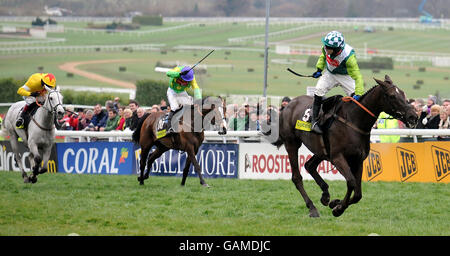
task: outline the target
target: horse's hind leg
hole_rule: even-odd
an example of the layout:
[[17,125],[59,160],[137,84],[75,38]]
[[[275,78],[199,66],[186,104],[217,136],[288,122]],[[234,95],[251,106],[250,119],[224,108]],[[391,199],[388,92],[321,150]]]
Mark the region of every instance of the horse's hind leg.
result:
[[292,170],[292,181],[303,198],[308,208],[310,213],[309,217],[320,217],[320,215],[318,211],[309,197],[306,192],[303,185],[302,177],[299,170],[298,157],[298,150],[300,146],[300,145],[295,142],[293,143],[285,143],[285,147],[287,152],[288,152],[290,163]]
[[328,190],[329,186],[328,185],[322,178],[318,173],[317,170],[318,165],[324,160],[315,155],[313,155],[305,164],[305,168],[313,178],[317,184],[318,184],[322,191],[321,202],[324,206],[328,206],[330,199],[330,195]]
[[169,149],[168,148],[162,145],[158,145],[154,152],[152,152],[148,158],[147,163],[147,170],[144,176],[144,179],[148,179],[151,167],[154,161],[158,158],[165,152]]
[[17,139],[17,137],[15,134],[11,134],[10,139],[11,146],[12,150],[15,154],[15,160],[18,165],[20,170],[21,170],[22,175],[22,179],[23,177],[25,183],[30,183],[29,178],[22,163],[23,155],[19,153],[19,147]]
[[188,156],[186,159],[185,166],[183,170],[183,178],[182,176],[181,186],[184,186],[186,181],[186,177],[187,178],[191,163],[190,159]]
[[139,175],[138,180],[140,184],[140,185],[144,185],[144,176],[146,164],[146,159],[147,161],[148,154],[150,150],[150,147],[143,147],[141,144],[140,166],[140,177]]

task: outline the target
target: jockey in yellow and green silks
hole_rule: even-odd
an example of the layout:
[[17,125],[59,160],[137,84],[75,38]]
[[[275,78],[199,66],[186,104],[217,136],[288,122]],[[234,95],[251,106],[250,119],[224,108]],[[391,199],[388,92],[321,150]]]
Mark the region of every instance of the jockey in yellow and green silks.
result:
[[173,132],[171,125],[171,120],[176,110],[177,110],[184,104],[192,104],[191,97],[187,94],[186,90],[189,88],[193,90],[195,99],[202,99],[201,91],[196,81],[194,74],[194,70],[187,66],[178,66],[168,71],[167,71],[166,75],[171,78],[169,82],[169,87],[167,91],[167,97],[171,110],[168,116],[166,123],[169,125],[168,132]]
[[16,128],[24,128],[24,118],[27,113],[36,105],[36,97],[45,95],[47,91],[45,88],[46,87],[49,89],[55,89],[56,85],[56,79],[54,75],[50,73],[36,73],[31,75],[23,86],[18,89],[17,93],[23,97],[26,104],[20,114],[16,122]]

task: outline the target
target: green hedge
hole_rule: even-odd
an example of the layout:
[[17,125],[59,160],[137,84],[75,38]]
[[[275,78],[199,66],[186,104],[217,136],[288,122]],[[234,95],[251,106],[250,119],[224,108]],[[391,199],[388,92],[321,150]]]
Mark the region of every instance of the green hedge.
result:
[[[392,58],[388,57],[372,57],[371,60],[364,61],[362,60],[358,60],[358,65],[360,69],[390,69],[390,70],[394,69],[393,61]],[[315,68],[317,61],[319,57],[317,56],[309,56],[307,62],[307,67]]]
[[0,93],[0,102],[8,103],[10,102],[14,102],[22,100],[22,97],[19,95],[17,93],[18,88],[23,85],[26,81],[24,80],[16,80],[12,78],[2,78],[4,79],[0,79],[0,88],[2,89],[2,93]]
[[167,95],[168,81],[158,81],[146,79],[144,80],[140,80],[136,82],[136,100],[140,105],[145,106],[150,106],[154,104],[159,104],[162,98],[167,101]]
[[88,93],[81,91],[78,92],[73,90],[62,90],[61,92],[64,98],[63,101],[65,105],[69,104],[78,105],[86,105],[93,106],[99,103],[103,106],[107,100],[114,100],[115,97],[119,97],[121,106],[128,105],[129,98],[129,94],[111,93]]
[[161,16],[155,16],[144,15],[140,16],[136,16],[132,18],[132,23],[136,23],[142,25],[156,25],[160,26],[163,25],[163,17]]

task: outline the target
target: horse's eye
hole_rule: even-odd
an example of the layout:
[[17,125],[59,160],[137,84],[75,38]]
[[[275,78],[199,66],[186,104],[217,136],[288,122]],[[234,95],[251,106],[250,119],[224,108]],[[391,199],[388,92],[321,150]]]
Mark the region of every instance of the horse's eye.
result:
[[51,97],[48,98],[51,100],[53,100],[53,98]]

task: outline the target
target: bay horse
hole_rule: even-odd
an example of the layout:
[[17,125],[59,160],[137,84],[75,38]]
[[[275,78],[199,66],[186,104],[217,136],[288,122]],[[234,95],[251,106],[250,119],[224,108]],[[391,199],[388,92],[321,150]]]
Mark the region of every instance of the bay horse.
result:
[[[209,188],[202,175],[200,166],[196,159],[196,155],[204,139],[204,127],[208,126],[213,122],[222,125],[219,134],[226,134],[226,124],[224,116],[224,104],[221,98],[209,97],[197,101],[192,105],[185,105],[178,111],[174,115],[171,121],[175,122],[172,126],[176,132],[167,135],[158,139],[157,132],[157,127],[164,117],[165,114],[161,112],[157,113],[152,113],[140,121],[132,136],[133,141],[141,146],[140,170],[140,174],[138,178],[140,185],[144,185],[144,180],[149,178],[149,173],[153,162],[169,149],[181,150],[187,152],[187,157],[182,178],[181,185],[184,187],[191,163],[193,164],[195,171],[198,175],[200,180],[200,184]],[[149,153],[153,146],[157,148],[149,155]]]
[[[290,164],[292,168],[292,181],[304,200],[308,209],[310,217],[319,217],[320,215],[304,188],[298,162],[298,150],[303,143],[314,155],[305,163],[305,168],[322,190],[321,203],[325,206],[329,206],[332,210],[332,214],[336,217],[341,216],[348,206],[361,200],[362,196],[361,183],[363,168],[363,162],[370,152],[370,132],[379,115],[383,111],[405,123],[407,127],[415,127],[418,117],[411,105],[407,103],[405,93],[394,84],[387,74],[384,81],[374,78],[377,84],[362,95],[359,101],[360,105],[352,101],[350,97],[346,97],[349,101],[344,103],[339,97],[334,107],[327,107],[325,103],[322,107],[325,113],[321,112],[322,120],[329,118],[325,125],[323,135],[295,128],[298,121],[308,119],[311,109],[313,98],[305,95],[294,98],[279,115],[279,136],[277,141],[272,144],[278,147],[284,144],[289,157]],[[341,200],[337,199],[331,201],[327,183],[321,178],[317,171],[317,166],[324,160],[328,160],[333,164],[346,180],[347,190],[345,197]]]
[[[44,87],[47,91],[44,102],[42,105],[37,102],[39,106],[34,115],[32,115],[28,124],[22,129],[16,128],[15,123],[17,118],[26,101],[20,101],[13,104],[9,109],[5,117],[4,126],[6,132],[10,137],[10,141],[12,149],[15,154],[15,159],[22,173],[22,177],[25,183],[36,183],[38,175],[47,172],[47,164],[50,157],[52,147],[54,143],[55,132],[54,121],[55,117],[61,119],[65,112],[63,105],[63,97],[60,92],[59,88],[51,89]],[[19,152],[19,145],[18,140],[20,136],[30,152],[29,158],[33,172],[29,177],[25,171],[22,161],[22,156]],[[41,161],[43,164],[41,168]]]

